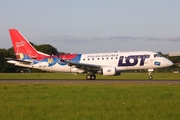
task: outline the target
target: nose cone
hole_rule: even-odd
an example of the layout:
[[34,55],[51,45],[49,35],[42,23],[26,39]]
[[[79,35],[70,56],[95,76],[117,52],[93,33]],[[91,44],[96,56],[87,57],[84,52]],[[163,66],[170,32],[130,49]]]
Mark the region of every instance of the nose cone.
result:
[[167,59],[167,63],[166,61],[167,66],[172,66],[174,63],[171,61]]

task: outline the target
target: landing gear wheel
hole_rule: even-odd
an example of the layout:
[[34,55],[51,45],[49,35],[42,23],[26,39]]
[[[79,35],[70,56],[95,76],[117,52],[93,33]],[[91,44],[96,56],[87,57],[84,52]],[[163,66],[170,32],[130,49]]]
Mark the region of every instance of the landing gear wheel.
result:
[[152,80],[153,78],[154,77],[150,75],[149,78],[149,80]]
[[96,76],[95,75],[91,75],[91,80],[95,80],[96,78]]
[[86,78],[88,80],[95,80],[96,78],[96,76],[94,75],[87,75]]
[[149,78],[148,76],[149,80],[152,80],[153,78],[154,77],[150,74],[153,72],[153,69],[148,69]]
[[86,78],[87,80],[91,80],[92,79],[91,75],[87,75]]

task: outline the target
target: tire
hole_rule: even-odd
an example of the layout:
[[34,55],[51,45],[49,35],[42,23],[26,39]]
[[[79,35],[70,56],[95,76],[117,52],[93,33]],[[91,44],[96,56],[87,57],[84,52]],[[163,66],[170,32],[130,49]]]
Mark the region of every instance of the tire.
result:
[[95,80],[96,78],[96,76],[95,75],[91,75],[91,80]]
[[92,78],[92,76],[91,75],[87,75],[86,78],[86,80],[91,80]]
[[152,80],[153,78],[154,77],[150,75],[149,78],[149,80]]

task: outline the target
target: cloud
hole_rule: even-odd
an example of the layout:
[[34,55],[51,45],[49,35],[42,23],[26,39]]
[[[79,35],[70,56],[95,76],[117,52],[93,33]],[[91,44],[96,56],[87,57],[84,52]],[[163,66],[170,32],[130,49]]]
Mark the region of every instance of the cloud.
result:
[[138,40],[138,37],[122,36],[112,36],[110,37],[103,37],[99,38],[101,37],[97,38],[93,38],[93,40],[100,41],[106,41],[119,42],[126,42],[134,40]]
[[[140,37],[124,36],[120,36],[100,37],[85,37],[67,36],[47,36],[49,37],[38,38],[38,40],[36,44],[50,44],[57,48],[58,48],[59,51],[77,53],[86,53],[97,52],[101,52],[118,51],[116,50],[125,51],[142,51],[140,50],[160,51],[164,53],[167,53],[171,51],[177,51],[177,48],[179,51],[179,47],[177,42],[180,42],[180,38],[168,38],[148,37]],[[169,45],[174,46],[173,48],[169,47]]]
[[150,41],[163,41],[163,39],[155,37],[142,37],[143,40]]
[[169,39],[166,40],[170,41],[175,42],[180,42],[180,38],[173,38]]
[[151,41],[167,41],[176,42],[180,42],[180,38],[164,38],[150,37],[143,37],[144,40]]
[[166,38],[150,37],[139,37],[123,36],[119,36],[103,37],[82,37],[66,36],[59,36],[61,37],[53,36],[50,36],[46,37],[46,40],[53,43],[57,43],[61,42],[65,44],[81,44],[88,43],[86,44],[96,42],[96,43],[99,42],[131,42],[139,40],[148,41],[159,41],[157,42],[165,41],[180,42],[180,38],[172,38],[170,39]]

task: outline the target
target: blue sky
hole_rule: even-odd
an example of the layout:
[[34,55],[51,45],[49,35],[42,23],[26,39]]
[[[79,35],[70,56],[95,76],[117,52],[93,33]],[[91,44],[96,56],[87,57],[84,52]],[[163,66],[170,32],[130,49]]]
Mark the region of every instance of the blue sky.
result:
[[58,51],[74,53],[108,52],[119,51],[138,51],[142,50],[166,53],[180,51],[180,1],[178,0],[132,0],[61,0],[7,0],[0,3],[0,14],[1,18],[0,23],[0,48],[9,48],[12,46],[8,31],[9,28],[16,28],[30,41],[38,45],[41,44],[50,44],[58,49]]

